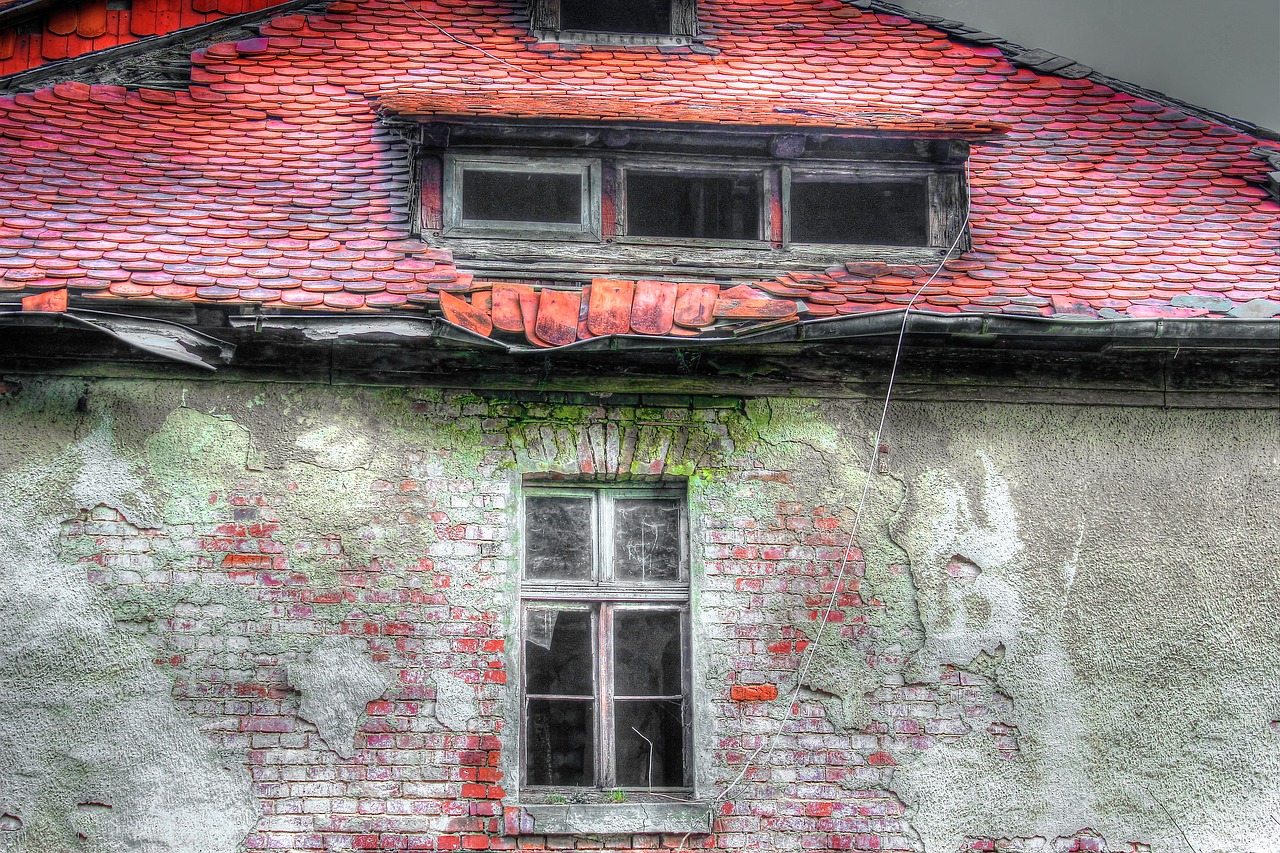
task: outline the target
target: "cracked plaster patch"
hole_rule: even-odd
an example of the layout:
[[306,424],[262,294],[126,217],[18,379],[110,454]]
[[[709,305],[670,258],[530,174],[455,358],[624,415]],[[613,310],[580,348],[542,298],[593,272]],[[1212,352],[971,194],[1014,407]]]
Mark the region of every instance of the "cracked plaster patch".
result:
[[[120,454],[105,422],[77,441],[47,422],[39,440],[64,450],[30,455],[47,461],[16,468],[0,480],[0,618],[0,718],[12,722],[0,728],[0,850],[28,853],[56,853],[81,847],[110,853],[162,849],[179,853],[233,853],[259,817],[247,772],[239,758],[219,752],[172,699],[172,684],[153,667],[148,650],[117,629],[94,590],[84,580],[82,566],[61,562],[54,548],[59,522],[80,507],[110,506],[139,521],[150,513],[151,499]],[[33,392],[34,404],[57,405],[55,393],[42,400]]]
[[[839,627],[831,625],[826,628],[813,646],[808,670],[802,683],[804,687],[836,697],[840,702],[829,704],[828,713],[835,725],[860,732],[870,722],[871,706],[867,696],[879,686],[879,681],[867,662],[866,655],[839,634]],[[816,626],[812,630],[813,637],[818,634]]]
[[389,674],[369,658],[364,644],[352,637],[327,637],[301,660],[287,667],[288,684],[301,693],[299,716],[315,725],[323,741],[343,759],[354,757],[354,737],[364,718],[367,704],[378,698],[395,684]]
[[433,672],[431,677],[436,689],[435,717],[445,728],[455,731],[465,731],[479,715],[474,688],[466,682],[447,672]]

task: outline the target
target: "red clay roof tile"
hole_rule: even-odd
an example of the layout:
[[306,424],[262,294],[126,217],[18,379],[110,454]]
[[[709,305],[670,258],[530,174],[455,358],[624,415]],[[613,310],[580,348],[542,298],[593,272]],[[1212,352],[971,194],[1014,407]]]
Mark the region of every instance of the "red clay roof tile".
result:
[[[749,324],[902,307],[936,270],[860,260],[745,286],[598,283],[584,293],[474,280],[445,251],[408,236],[405,159],[379,125],[371,103],[425,115],[488,115],[822,127],[891,135],[985,136],[1009,127],[1007,138],[975,149],[971,161],[973,250],[944,263],[916,303],[922,310],[1187,316],[1185,312],[1221,313],[1256,298],[1280,299],[1280,205],[1262,189],[1268,167],[1253,136],[1089,79],[1066,79],[1012,64],[997,47],[966,45],[922,24],[835,3],[701,1],[701,26],[718,53],[536,44],[521,27],[514,0],[458,8],[435,0],[413,0],[413,5],[334,2],[326,15],[277,18],[255,39],[212,45],[194,56],[193,88],[175,93],[68,82],[0,102],[0,290],[18,294],[70,287],[73,298],[221,301],[294,309],[440,311],[483,334],[514,335],[538,345],[562,345],[595,333],[696,334],[716,323]],[[263,0],[194,0],[203,11],[260,8]],[[1211,308],[1168,303],[1211,296],[1228,300]]]

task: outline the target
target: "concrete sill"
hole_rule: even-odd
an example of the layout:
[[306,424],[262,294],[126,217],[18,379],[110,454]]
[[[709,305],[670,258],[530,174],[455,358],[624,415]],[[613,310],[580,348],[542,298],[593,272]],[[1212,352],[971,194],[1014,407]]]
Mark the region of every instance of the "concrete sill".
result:
[[506,835],[533,835],[644,834],[707,834],[711,832],[714,809],[713,804],[702,802],[667,803],[623,803],[508,806],[503,810]]

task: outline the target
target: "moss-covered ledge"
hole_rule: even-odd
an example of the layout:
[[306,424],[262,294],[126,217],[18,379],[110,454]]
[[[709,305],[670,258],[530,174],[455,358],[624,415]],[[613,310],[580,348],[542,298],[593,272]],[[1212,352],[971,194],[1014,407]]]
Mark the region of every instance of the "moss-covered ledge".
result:
[[510,835],[659,834],[705,834],[711,832],[715,805],[705,802],[554,804],[511,806],[504,808],[505,834]]

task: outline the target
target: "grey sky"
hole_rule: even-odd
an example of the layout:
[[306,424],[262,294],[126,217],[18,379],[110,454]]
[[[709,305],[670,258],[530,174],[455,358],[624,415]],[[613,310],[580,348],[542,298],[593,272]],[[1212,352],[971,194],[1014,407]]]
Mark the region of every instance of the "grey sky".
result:
[[1028,47],[1039,47],[1093,66],[1099,72],[1156,90],[1180,99],[1280,131],[1280,0],[896,0],[907,8],[960,20]]

